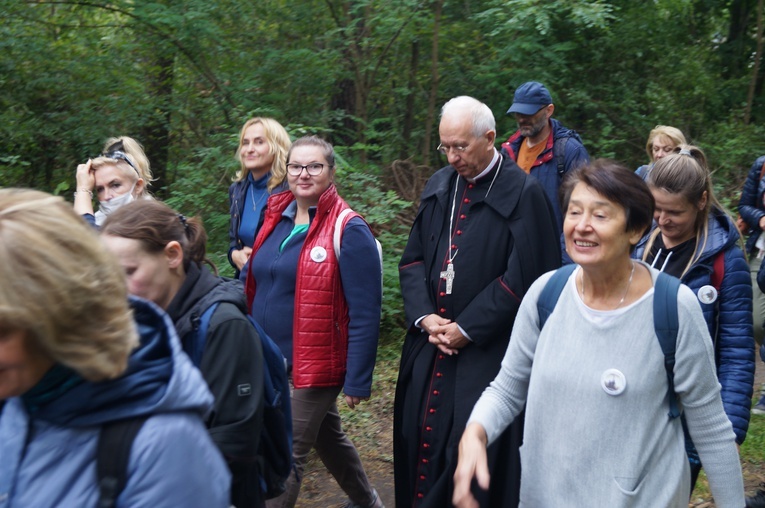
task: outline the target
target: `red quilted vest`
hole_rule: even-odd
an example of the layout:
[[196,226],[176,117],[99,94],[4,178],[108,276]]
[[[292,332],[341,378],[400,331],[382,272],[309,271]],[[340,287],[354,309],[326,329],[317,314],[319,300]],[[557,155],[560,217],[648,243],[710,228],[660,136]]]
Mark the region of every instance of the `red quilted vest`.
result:
[[[297,388],[342,386],[345,379],[348,341],[348,309],[342,288],[338,263],[333,250],[333,236],[335,223],[340,212],[350,206],[338,195],[335,186],[331,185],[320,197],[315,216],[311,223],[299,257],[295,293],[295,309],[293,325],[293,384]],[[279,222],[282,213],[294,199],[293,193],[287,191],[269,197],[263,224],[254,243],[253,253],[257,251]],[[255,281],[250,270],[246,279],[246,289],[248,308],[252,306],[256,289]]]

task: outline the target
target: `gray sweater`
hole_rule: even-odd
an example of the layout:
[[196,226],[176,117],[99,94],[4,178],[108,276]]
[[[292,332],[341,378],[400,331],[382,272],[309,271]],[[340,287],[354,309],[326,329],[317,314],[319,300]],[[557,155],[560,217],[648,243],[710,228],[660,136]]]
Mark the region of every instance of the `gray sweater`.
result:
[[[540,335],[536,300],[551,274],[546,274],[533,284],[521,305],[500,372],[475,405],[469,421],[484,425],[490,444],[526,405],[524,443],[521,449],[522,470],[521,505],[531,507],[688,507],[689,471],[680,419],[670,419],[664,358],[653,325],[653,290],[623,310],[599,312],[584,307],[574,283],[578,269],[572,276]],[[715,371],[712,342],[694,294],[683,285],[678,296],[679,327],[675,371],[675,387],[718,507],[742,508],[745,503],[741,469],[731,425],[724,412]],[[623,391],[617,395],[603,373],[613,368],[623,375]],[[654,280],[659,272],[652,270]]]

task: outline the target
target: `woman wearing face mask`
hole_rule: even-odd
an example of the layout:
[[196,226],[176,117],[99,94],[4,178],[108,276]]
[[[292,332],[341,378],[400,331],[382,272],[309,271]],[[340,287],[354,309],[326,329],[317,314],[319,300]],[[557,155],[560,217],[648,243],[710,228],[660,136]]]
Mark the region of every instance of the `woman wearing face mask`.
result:
[[[739,245],[739,235],[736,227],[714,196],[711,179],[704,154],[697,146],[681,145],[679,153],[670,155],[658,161],[648,176],[647,182],[655,200],[654,228],[639,245],[635,253],[635,258],[641,258],[655,268],[678,278],[694,292],[702,309],[715,349],[716,369],[725,411],[736,435],[736,442],[740,445],[745,439],[749,422],[753,380],[755,368],[752,320],[752,290],[748,264]],[[692,443],[686,443],[691,467],[691,487],[695,484],[701,465]]]
[[686,139],[682,132],[675,127],[662,125],[658,125],[650,131],[646,146],[646,152],[651,160],[650,164],[640,166],[635,173],[645,181],[654,165],[657,161],[673,153],[677,146],[686,144]]
[[[99,226],[111,212],[128,203],[140,198],[152,198],[147,190],[152,178],[148,160],[138,142],[128,136],[118,138],[110,138],[105,145],[103,154],[95,159],[90,159],[84,164],[78,165],[76,173],[77,189],[74,196],[74,210],[92,224]],[[94,213],[93,198],[97,198],[100,208]]]

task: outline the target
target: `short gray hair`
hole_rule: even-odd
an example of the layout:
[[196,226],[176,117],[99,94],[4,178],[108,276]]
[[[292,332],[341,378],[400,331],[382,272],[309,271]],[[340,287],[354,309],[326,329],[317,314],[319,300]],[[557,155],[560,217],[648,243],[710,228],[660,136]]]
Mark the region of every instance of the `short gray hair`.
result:
[[485,104],[470,96],[458,96],[447,101],[443,106],[441,112],[441,118],[454,114],[462,114],[470,117],[472,121],[472,130],[475,137],[484,135],[488,131],[496,131],[496,124],[494,116],[490,108]]

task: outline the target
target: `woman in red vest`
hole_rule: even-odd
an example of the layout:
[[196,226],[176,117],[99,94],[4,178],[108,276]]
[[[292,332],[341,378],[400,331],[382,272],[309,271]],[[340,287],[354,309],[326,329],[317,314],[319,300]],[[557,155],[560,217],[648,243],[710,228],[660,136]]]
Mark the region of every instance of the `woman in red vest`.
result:
[[381,267],[375,240],[367,223],[355,212],[343,212],[350,207],[338,194],[334,185],[335,159],[333,147],[321,138],[310,136],[296,140],[289,151],[286,165],[289,190],[269,197],[262,225],[255,240],[246,281],[249,311],[281,349],[288,363],[292,378],[293,456],[297,471],[288,479],[287,492],[266,504],[270,507],[293,507],[298,498],[303,468],[310,449],[315,448],[322,461],[349,497],[348,507],[382,507],[382,502],[368,480],[355,447],[343,432],[336,402],[341,389],[350,408],[370,398],[381,312]]

